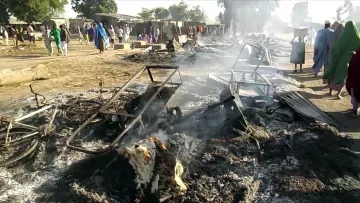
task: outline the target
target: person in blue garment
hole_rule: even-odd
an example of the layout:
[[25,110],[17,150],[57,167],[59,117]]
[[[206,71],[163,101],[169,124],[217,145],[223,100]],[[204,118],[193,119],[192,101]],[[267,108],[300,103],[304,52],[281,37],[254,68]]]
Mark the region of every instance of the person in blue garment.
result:
[[95,44],[96,48],[100,50],[100,53],[103,53],[105,51],[107,44],[107,37],[108,37],[102,23],[100,22],[98,22],[95,31]]
[[313,61],[314,59],[314,64],[312,68],[314,69],[314,76],[316,77],[320,71],[323,65],[324,67],[324,71],[326,70],[329,65],[328,62],[328,55],[329,51],[328,42],[331,35],[333,31],[330,27],[330,21],[325,21],[325,27],[322,29],[318,31],[315,41],[314,50],[314,56]]

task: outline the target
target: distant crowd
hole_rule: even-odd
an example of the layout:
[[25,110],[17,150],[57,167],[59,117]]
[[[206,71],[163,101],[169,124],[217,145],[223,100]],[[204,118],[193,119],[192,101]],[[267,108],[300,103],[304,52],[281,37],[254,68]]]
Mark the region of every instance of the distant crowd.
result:
[[[342,99],[341,95],[344,88],[345,87],[351,97],[352,108],[351,113],[352,115],[357,116],[357,114],[360,102],[360,35],[355,23],[351,20],[344,25],[338,22],[330,23],[330,21],[326,21],[324,28],[318,31],[316,35],[314,47],[313,65],[312,67],[314,76],[317,77],[322,67],[324,67],[323,81],[329,88],[329,95],[332,95],[332,91],[337,91],[337,98]],[[304,38],[297,36],[291,42],[293,47],[290,59],[291,63],[295,64],[295,74],[297,71],[297,65],[300,65],[300,72],[303,72],[302,66],[305,62],[305,47]],[[308,35],[312,38],[315,34],[311,29]]]

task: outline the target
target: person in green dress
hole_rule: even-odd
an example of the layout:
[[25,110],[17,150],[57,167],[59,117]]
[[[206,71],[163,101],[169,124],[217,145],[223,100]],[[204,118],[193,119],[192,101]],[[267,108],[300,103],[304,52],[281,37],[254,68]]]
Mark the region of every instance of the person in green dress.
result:
[[337,98],[340,99],[342,98],[341,95],[345,82],[347,75],[348,64],[352,56],[352,53],[357,50],[360,45],[360,36],[357,27],[353,21],[348,21],[345,25],[344,29],[336,40],[332,49],[332,53],[331,58],[332,56],[330,67],[326,69],[322,79],[326,79],[330,81],[330,88],[335,91],[338,91]]
[[55,43],[57,47],[58,53],[58,55],[62,55],[61,43],[60,34],[60,30],[56,25],[55,23],[53,26],[53,28],[50,33],[50,34],[54,39]]

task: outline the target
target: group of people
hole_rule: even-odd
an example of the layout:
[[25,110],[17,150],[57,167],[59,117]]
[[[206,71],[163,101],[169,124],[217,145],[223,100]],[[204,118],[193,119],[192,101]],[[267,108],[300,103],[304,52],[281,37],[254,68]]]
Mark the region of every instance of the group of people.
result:
[[149,43],[157,43],[159,39],[160,37],[161,39],[161,35],[159,27],[156,27],[150,26],[148,33],[146,29],[147,28],[143,28],[143,32],[138,32],[137,36],[137,40],[143,40]]
[[52,43],[53,42],[55,42],[57,48],[58,54],[58,55],[62,55],[67,56],[68,52],[68,43],[69,45],[71,35],[70,32],[65,24],[60,25],[59,28],[55,23],[50,31],[50,29],[48,26],[45,26],[42,31],[43,33],[42,35],[44,40],[45,46],[48,51],[50,56],[53,54]]
[[7,28],[2,26],[0,26],[0,36],[2,36],[5,44],[7,47],[9,44],[9,38],[12,37],[13,37],[15,47],[16,46],[18,46],[18,43],[21,42],[25,42],[24,37],[25,31],[26,29],[26,34],[30,43],[35,43],[35,38],[34,25],[30,24],[28,24],[25,30],[21,25],[14,25]]
[[[342,96],[341,96],[344,86],[351,97],[352,108],[351,115],[357,115],[360,102],[360,35],[355,23],[351,20],[344,25],[335,21],[332,25],[330,21],[326,21],[324,28],[318,31],[316,37],[314,47],[314,58],[313,56],[314,63],[312,67],[314,72],[314,76],[317,77],[322,67],[324,67],[323,81],[329,88],[329,93],[331,96],[333,91],[337,91],[337,98],[341,100]],[[297,64],[300,64],[300,70],[302,73],[302,66],[305,62],[305,45],[302,38],[300,36],[297,42],[292,41],[293,47],[290,62],[295,64],[295,72],[297,72]]]

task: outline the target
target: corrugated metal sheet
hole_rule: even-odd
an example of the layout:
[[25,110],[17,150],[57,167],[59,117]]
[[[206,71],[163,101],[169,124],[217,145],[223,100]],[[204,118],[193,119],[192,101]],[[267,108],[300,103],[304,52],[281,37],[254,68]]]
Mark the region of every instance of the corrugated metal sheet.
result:
[[282,93],[278,94],[279,98],[282,101],[279,101],[288,105],[299,115],[304,119],[310,122],[319,122],[331,124],[335,126],[337,126],[337,122],[329,116],[324,112],[322,111],[307,99],[303,97],[297,92],[293,92],[289,93]]

